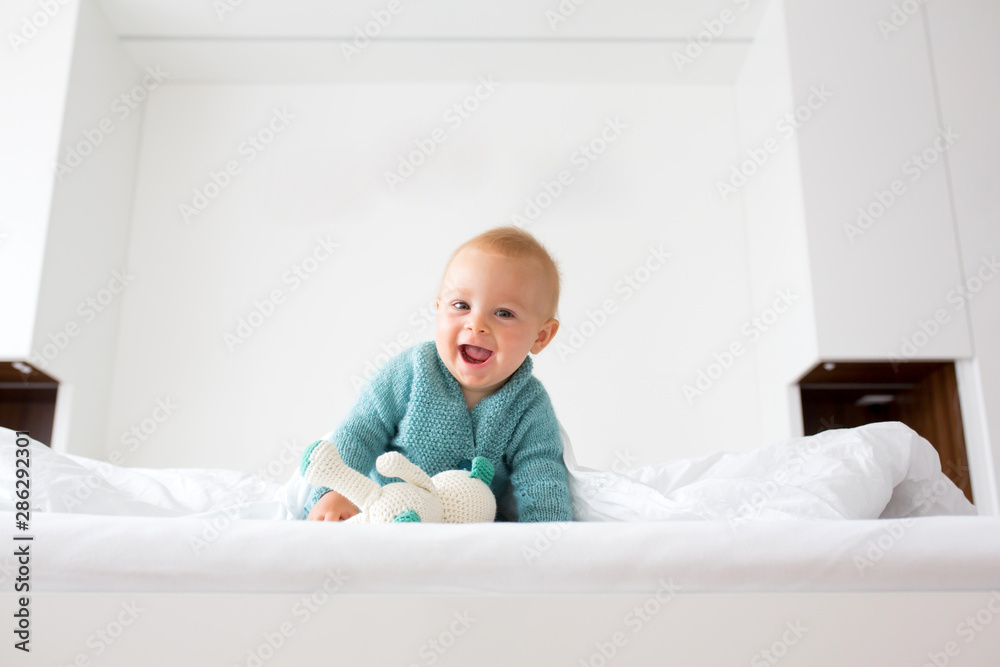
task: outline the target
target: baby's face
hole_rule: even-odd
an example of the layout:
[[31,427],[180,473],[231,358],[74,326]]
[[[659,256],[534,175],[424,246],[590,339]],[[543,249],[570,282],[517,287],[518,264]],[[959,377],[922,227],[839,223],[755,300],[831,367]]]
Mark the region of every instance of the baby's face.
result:
[[549,342],[559,326],[555,319],[548,319],[546,309],[550,296],[540,268],[535,260],[511,259],[467,247],[457,255],[449,267],[437,303],[436,347],[438,352],[448,369],[460,384],[468,402],[473,403],[499,389],[524,361],[529,352],[538,354]]

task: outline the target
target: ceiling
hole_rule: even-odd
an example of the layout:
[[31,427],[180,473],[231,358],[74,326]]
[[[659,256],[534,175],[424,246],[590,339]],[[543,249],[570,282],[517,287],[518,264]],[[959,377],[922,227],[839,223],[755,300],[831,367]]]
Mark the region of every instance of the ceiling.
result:
[[[172,82],[405,82],[469,80],[490,72],[497,80],[526,82],[726,84],[735,81],[768,0],[560,0],[506,0],[502,3],[477,0],[378,0],[372,1],[286,0],[280,3],[257,0],[98,0],[126,49],[139,65],[158,64],[171,73]],[[690,46],[694,61],[678,64],[674,58]]]

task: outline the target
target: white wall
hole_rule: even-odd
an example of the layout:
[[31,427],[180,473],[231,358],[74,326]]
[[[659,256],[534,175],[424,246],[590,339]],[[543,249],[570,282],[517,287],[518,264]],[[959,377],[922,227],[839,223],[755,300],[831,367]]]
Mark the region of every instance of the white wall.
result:
[[[808,360],[809,340],[815,337],[817,360],[957,359],[974,495],[983,512],[997,513],[997,449],[987,434],[998,415],[996,396],[997,293],[988,282],[998,271],[987,261],[997,247],[996,203],[996,75],[980,74],[983,52],[1000,22],[995,12],[984,14],[976,40],[964,31],[970,16],[983,13],[968,5],[959,10],[936,8],[927,12],[939,22],[927,24],[923,9],[907,14],[898,3],[860,1],[819,5],[798,0],[787,0],[769,9],[737,87],[743,148],[759,146],[760,109],[775,110],[789,103],[782,91],[791,90],[795,104],[822,90],[829,99],[811,112],[796,135],[799,169],[781,170],[783,155],[778,152],[745,189],[752,263],[763,270],[752,270],[755,304],[759,285],[788,270],[811,284],[816,327],[811,337],[807,327],[763,339],[759,357],[765,440],[782,438],[781,427],[798,428],[793,400],[790,420],[782,421],[781,382],[794,391],[794,361]],[[788,56],[782,54],[782,38],[768,39],[783,13]],[[801,180],[802,224],[793,222],[799,211],[796,180]],[[808,266],[799,260],[803,239],[808,250]],[[872,218],[862,221],[857,208],[867,208]],[[780,200],[788,208],[767,210]]]
[[974,489],[977,497],[992,495],[992,503],[982,503],[994,514],[1000,513],[996,490],[1000,483],[1000,274],[985,268],[984,258],[996,260],[1000,252],[1000,153],[1000,134],[996,120],[1000,115],[1000,72],[992,64],[1000,61],[1000,44],[995,37],[1000,31],[1000,4],[986,0],[933,0],[926,5],[931,53],[942,122],[955,127],[962,139],[946,157],[962,261],[963,281],[972,300],[962,300],[963,308],[955,317],[968,318],[971,328],[979,388],[973,384],[962,396]]
[[[945,169],[940,159],[922,171],[912,158],[932,145],[940,128],[922,16],[914,16],[906,28],[884,40],[877,21],[892,15],[894,0],[852,0],[822,4],[807,0],[784,0],[794,99],[803,100],[814,87],[825,87],[832,96],[799,133],[801,174],[820,357],[827,360],[946,359],[972,356],[968,322],[955,313],[947,295],[962,277]],[[886,201],[884,214],[858,235],[844,226],[858,224],[858,208],[880,207],[879,196]],[[937,311],[945,311],[940,326],[933,322]],[[921,326],[930,321],[931,336],[923,335]],[[891,193],[892,182],[897,182],[899,195]],[[911,352],[903,339],[915,346]]]
[[57,4],[58,10],[50,18],[33,0],[5,2],[1,26],[5,44],[0,50],[0,96],[4,101],[0,108],[0,202],[0,303],[3,321],[0,327],[0,359],[23,359],[28,357],[31,346],[54,178],[54,168],[70,70],[77,2]]
[[[947,118],[988,129],[993,107],[976,98],[982,84],[963,75],[977,55],[960,34],[958,13],[940,12],[941,54],[928,52],[922,15],[886,38],[876,24],[893,10],[890,2],[826,5],[785,0],[771,4],[737,86],[502,83],[459,128],[449,127],[441,114],[476,90],[476,82],[389,84],[203,85],[168,81],[119,127],[56,195],[35,343],[78,316],[77,304],[100,291],[123,256],[134,280],[70,347],[53,360],[87,397],[74,402],[73,451],[136,465],[226,466],[286,476],[296,459],[287,455],[334,426],[355,398],[357,381],[382,353],[432,336],[431,302],[444,262],[454,246],[483,229],[506,222],[564,168],[574,179],[529,228],[553,250],[565,274],[561,333],[535,363],[585,466],[638,465],[723,450],[746,450],[796,433],[800,426],[791,387],[797,375],[819,358],[884,359],[942,305],[980,247],[995,247],[994,201],[983,199],[982,164],[993,164],[995,135],[986,129],[919,177],[876,223],[852,243],[843,228],[904,170],[907,157],[929,145]],[[79,24],[91,47],[79,55],[63,138],[79,138],[142,68],[126,61],[99,13],[84,9]],[[987,388],[982,423],[996,423],[995,302],[985,297],[939,330],[915,356],[974,359]],[[768,137],[780,147],[733,199],[722,202],[716,185]],[[439,126],[448,139],[393,193],[383,174]],[[792,137],[778,131],[777,118],[824,86],[834,94]],[[249,339],[230,350],[224,339],[274,289],[284,298]],[[584,173],[572,159],[615,116],[628,126]],[[790,288],[800,299],[759,337],[748,341],[748,323]],[[327,237],[339,246],[301,287],[283,278]],[[251,162],[241,143],[276,119],[276,108],[294,116]],[[662,246],[670,260],[629,297],[621,282]],[[225,187],[186,223],[178,209],[214,179]],[[140,115],[144,123],[131,208],[131,167]],[[605,318],[595,314],[608,298],[617,309]],[[722,362],[734,342],[747,352]],[[230,159],[239,173],[219,177]],[[937,93],[931,62],[941,69]],[[174,43],[161,53],[182,54]]]
[[74,453],[91,456],[103,455],[121,301],[120,290],[130,289],[127,276],[114,277],[124,269],[138,137],[145,88],[140,71],[123,52],[116,37],[98,5],[91,0],[80,1],[71,75],[59,147],[59,157],[30,360],[60,380],[61,397],[52,445],[62,449],[71,441]]
[[[745,185],[735,194],[726,193],[736,204],[743,202],[749,239],[749,272],[753,295],[753,312],[760,318],[761,326],[752,325],[741,340],[754,353],[759,381],[758,401],[763,442],[773,442],[803,434],[796,382],[819,358],[799,157],[799,137],[817,130],[806,120],[797,126],[786,118],[810,99],[793,97],[783,3],[771,2],[736,86],[740,149],[732,164],[748,174]],[[789,293],[791,304],[773,303],[778,293]],[[755,170],[756,161],[764,164]]]
[[[443,112],[476,90],[467,84],[270,86],[164,85],[146,106],[128,262],[136,284],[125,294],[107,443],[131,465],[221,466],[257,470],[290,446],[298,449],[336,425],[356,397],[354,379],[402,334],[411,343],[433,337],[433,321],[420,314],[431,306],[445,261],[456,245],[484,229],[509,221],[563,169],[574,179],[536,221],[527,225],[555,254],[565,277],[558,343],[569,343],[574,329],[592,333],[576,353],[561,355],[554,342],[535,363],[584,465],[609,466],[617,455],[638,464],[759,445],[754,362],[744,357],[692,408],[681,390],[750,316],[742,211],[712,199],[713,179],[731,162],[735,140],[732,87],[502,85],[457,129],[443,123]],[[391,193],[382,178],[419,140],[441,125],[448,138],[413,176]],[[229,351],[224,338],[274,289],[285,299],[247,341]],[[240,170],[204,210],[186,223],[178,210],[232,159]],[[284,273],[310,255],[321,236],[341,245],[300,287],[282,280]],[[615,117],[628,126],[582,173],[573,156]],[[295,116],[251,162],[239,149],[242,141],[266,127],[276,107]],[[672,256],[636,293],[628,294],[621,280],[642,266],[660,246]],[[583,324],[610,298],[617,309],[595,333]],[[145,439],[121,438],[135,426]],[[157,401],[171,405],[171,415],[156,411]]]

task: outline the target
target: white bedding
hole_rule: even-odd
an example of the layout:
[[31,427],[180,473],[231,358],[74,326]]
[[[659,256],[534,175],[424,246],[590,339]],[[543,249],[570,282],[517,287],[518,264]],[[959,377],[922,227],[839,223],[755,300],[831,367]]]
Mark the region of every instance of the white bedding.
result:
[[[236,471],[192,469],[130,469],[54,452],[41,445],[32,445],[33,591],[309,592],[330,575],[346,575],[345,593],[642,593],[654,591],[666,580],[686,591],[990,590],[1000,588],[1000,519],[971,516],[976,510],[941,472],[934,448],[901,423],[885,423],[791,440],[744,454],[720,454],[615,473],[579,468],[565,439],[576,521],[545,524],[347,524],[274,520],[300,517],[305,487],[297,475],[282,485]],[[5,429],[0,435],[0,522],[13,526],[13,434]],[[0,555],[0,582],[15,570],[12,554]]]
[[[726,520],[737,525],[753,519],[801,518],[864,519],[976,514],[975,508],[942,472],[936,450],[913,430],[896,421],[830,431],[815,436],[791,439],[743,454],[722,453],[617,472],[594,470],[577,465],[568,435],[563,429],[564,457],[570,476],[574,521],[692,520]],[[139,516],[178,516],[196,514],[262,519],[300,519],[308,488],[296,471],[284,485],[233,470],[124,468],[91,459],[55,453],[43,445],[32,443],[32,506],[36,511]],[[0,428],[0,511],[13,509],[14,432]]]
[[[849,521],[819,520],[754,521],[736,529],[730,521],[639,522],[565,522],[545,524],[330,524],[317,522],[101,516],[42,513],[33,518],[32,590],[36,592],[310,593],[331,576],[344,580],[343,594],[649,594],[667,582],[684,592],[985,591],[1000,589],[1000,519],[976,517],[927,517],[914,519]],[[0,581],[15,572],[13,555],[6,550],[0,558]],[[0,523],[12,525],[13,515],[0,512]]]

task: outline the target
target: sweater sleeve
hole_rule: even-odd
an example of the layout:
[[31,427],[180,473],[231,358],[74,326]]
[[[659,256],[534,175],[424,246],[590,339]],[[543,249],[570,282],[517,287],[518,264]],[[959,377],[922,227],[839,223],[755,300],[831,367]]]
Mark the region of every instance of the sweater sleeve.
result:
[[[412,354],[407,350],[395,356],[378,369],[363,386],[355,403],[329,438],[336,446],[343,461],[350,467],[369,477],[378,456],[386,451],[388,445],[397,432],[399,423],[405,413],[409,398],[413,375]],[[331,489],[324,487],[312,487],[304,511],[306,517],[321,496]],[[301,468],[305,468],[307,461],[303,460]]]
[[562,442],[558,423],[547,395],[542,394],[525,415],[515,432],[513,440],[515,447],[511,461],[510,481],[517,510],[518,522],[572,521],[572,513],[567,471],[563,458]]

